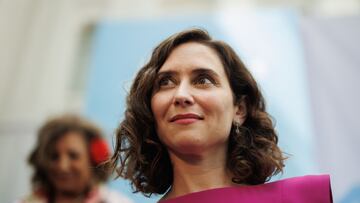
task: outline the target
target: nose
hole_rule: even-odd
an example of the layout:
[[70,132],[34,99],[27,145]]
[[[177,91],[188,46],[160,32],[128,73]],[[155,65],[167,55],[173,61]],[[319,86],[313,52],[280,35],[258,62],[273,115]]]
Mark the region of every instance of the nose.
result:
[[178,87],[176,91],[174,96],[174,100],[173,102],[175,106],[179,106],[183,107],[190,106],[194,104],[194,99],[191,93],[191,87],[188,85],[184,83],[181,83]]
[[70,162],[69,158],[62,156],[64,157],[59,157],[58,162],[57,160],[57,164],[58,170],[59,170],[63,172],[65,172],[69,170],[70,168]]

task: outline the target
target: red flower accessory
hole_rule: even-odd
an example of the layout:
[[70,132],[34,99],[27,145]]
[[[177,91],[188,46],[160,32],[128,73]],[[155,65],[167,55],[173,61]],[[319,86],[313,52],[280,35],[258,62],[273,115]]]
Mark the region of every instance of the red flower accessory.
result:
[[93,140],[92,140],[90,144],[90,154],[93,161],[97,164],[99,164],[107,160],[110,156],[110,151],[107,142],[103,139],[97,138]]

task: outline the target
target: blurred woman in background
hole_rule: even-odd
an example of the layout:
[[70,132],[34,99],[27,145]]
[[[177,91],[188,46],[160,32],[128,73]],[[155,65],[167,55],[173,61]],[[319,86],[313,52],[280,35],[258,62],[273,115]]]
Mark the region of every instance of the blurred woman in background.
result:
[[331,199],[329,179],[328,175],[298,177],[265,184],[274,175],[283,171],[285,157],[277,145],[278,139],[271,119],[265,108],[265,102],[255,80],[232,48],[224,42],[211,39],[206,31],[199,29],[192,29],[175,34],[162,42],[154,49],[149,61],[138,73],[129,92],[125,117],[117,130],[117,143],[112,160],[113,166],[118,166],[119,175],[131,181],[135,190],[149,196],[153,194],[165,194],[160,201],[172,203],[187,202],[185,203],[200,202],[254,203],[261,202],[277,203],[284,202],[329,203]]
[[29,158],[29,162],[35,171],[32,178],[33,193],[19,202],[28,203],[65,203],[69,202],[86,203],[94,203],[131,202],[126,198],[121,196],[115,192],[109,190],[103,185],[109,176],[109,171],[106,164],[101,164],[111,156],[106,140],[103,139],[102,132],[97,126],[81,117],[73,115],[65,115],[48,120],[40,129],[38,133],[38,139],[35,148]]

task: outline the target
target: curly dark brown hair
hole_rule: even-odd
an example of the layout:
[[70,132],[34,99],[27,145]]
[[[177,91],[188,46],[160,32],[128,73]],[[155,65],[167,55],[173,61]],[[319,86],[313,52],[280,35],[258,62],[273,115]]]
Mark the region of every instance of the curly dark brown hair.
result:
[[79,116],[68,114],[52,118],[46,121],[43,126],[39,130],[36,145],[28,159],[30,166],[33,167],[34,171],[32,178],[33,190],[41,189],[49,195],[53,194],[55,189],[48,177],[48,169],[51,158],[51,153],[57,141],[63,136],[70,132],[75,132],[80,134],[83,136],[88,148],[90,158],[95,182],[105,182],[108,178],[111,171],[108,164],[100,164],[91,156],[90,147],[90,143],[94,140],[103,139],[103,134],[99,127],[98,127],[93,123]]
[[151,106],[151,101],[154,83],[157,73],[168,57],[175,48],[184,43],[193,42],[199,43],[209,47],[215,51],[222,62],[234,96],[234,104],[245,103],[248,115],[240,129],[240,133],[236,133],[233,126],[230,132],[227,157],[227,167],[233,174],[232,182],[240,184],[256,185],[268,181],[271,177],[283,170],[285,157],[277,145],[278,139],[271,117],[266,111],[264,99],[254,78],[232,48],[224,42],[213,40],[204,29],[190,29],[173,35],[162,42],[154,49],[148,63],[143,66],[137,74],[127,97],[127,106],[124,119],[117,130],[115,151],[111,160],[114,168],[116,168],[119,176],[130,180],[135,192],[141,192],[146,196],[153,194],[164,194],[173,183],[173,170],[166,147],[161,143],[155,129],[155,121]]

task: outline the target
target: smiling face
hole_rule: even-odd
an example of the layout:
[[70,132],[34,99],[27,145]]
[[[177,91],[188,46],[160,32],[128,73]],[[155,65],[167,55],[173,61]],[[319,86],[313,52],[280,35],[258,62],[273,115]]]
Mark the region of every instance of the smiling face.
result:
[[167,147],[170,151],[187,154],[199,154],[210,149],[226,149],[231,127],[233,121],[237,121],[238,108],[234,103],[234,97],[227,77],[223,66],[218,56],[214,50],[205,45],[194,42],[189,42],[178,46],[172,52],[160,69],[155,82],[153,95],[151,101],[151,106],[156,122],[156,127],[157,133],[160,139]]
[[54,185],[56,192],[60,193],[77,194],[84,192],[86,188],[90,186],[92,174],[91,163],[86,142],[82,134],[75,132],[69,132],[59,138],[54,145],[54,150],[50,156],[50,161],[48,175],[51,182]]

